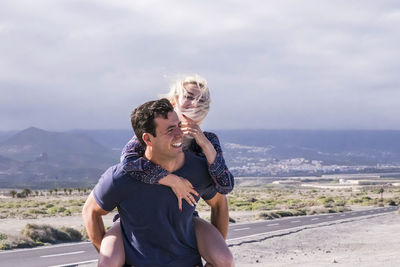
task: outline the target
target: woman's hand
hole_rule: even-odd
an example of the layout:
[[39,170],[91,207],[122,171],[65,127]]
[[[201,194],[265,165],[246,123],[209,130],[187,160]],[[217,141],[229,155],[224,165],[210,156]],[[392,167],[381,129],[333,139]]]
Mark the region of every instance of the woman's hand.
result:
[[159,180],[159,184],[161,184],[167,186],[171,188],[175,194],[178,200],[178,206],[180,211],[182,211],[182,199],[186,199],[185,200],[189,205],[193,206],[196,204],[196,200],[193,196],[199,196],[199,195],[190,182],[186,179],[173,174],[170,174]]
[[215,149],[211,143],[204,134],[203,132],[197,124],[192,120],[183,114],[182,114],[184,117],[186,121],[181,122],[181,129],[185,136],[186,135],[190,135],[194,138],[196,142],[202,149],[202,150],[206,157],[209,164],[213,163],[217,154]]
[[187,115],[182,114],[185,119],[186,120],[181,122],[181,130],[183,131],[184,135],[190,135],[195,139],[197,144],[202,148],[206,146],[209,141],[206,137],[203,132],[198,125],[193,120],[186,116]]

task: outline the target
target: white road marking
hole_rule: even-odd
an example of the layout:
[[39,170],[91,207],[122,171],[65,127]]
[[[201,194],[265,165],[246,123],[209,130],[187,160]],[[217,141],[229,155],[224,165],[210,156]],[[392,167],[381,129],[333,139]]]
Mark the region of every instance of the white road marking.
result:
[[312,218],[311,221],[318,220],[321,218]]
[[228,239],[225,241],[231,241],[243,239],[257,236],[268,234],[272,233],[270,232],[263,232],[261,233],[250,235],[240,237]]
[[346,215],[345,214],[341,214],[340,217],[345,217]]
[[74,252],[65,253],[57,254],[45,255],[39,257],[45,258],[54,257],[69,255],[72,255],[84,253],[87,251],[76,251]]
[[239,231],[251,229],[250,227],[248,227],[244,228],[234,229],[234,231]]
[[291,223],[298,223],[302,221],[299,220],[294,220],[296,221],[291,221]]
[[[35,250],[54,249],[59,247],[76,246],[80,245],[91,244],[91,242],[89,241],[84,241],[82,242],[76,242],[63,244],[59,244],[55,245],[47,246],[33,248],[29,248],[30,251]],[[26,251],[26,249],[13,249],[15,250],[5,251],[0,251],[0,254],[16,253]]]
[[276,224],[269,224],[266,226],[276,226],[280,224],[278,223],[274,223]]
[[94,263],[98,261],[97,258],[96,260],[92,260],[79,262],[69,263],[60,265],[56,265],[50,266],[48,267],[60,267],[75,266],[81,264]]
[[327,216],[327,218],[332,218],[334,216]]

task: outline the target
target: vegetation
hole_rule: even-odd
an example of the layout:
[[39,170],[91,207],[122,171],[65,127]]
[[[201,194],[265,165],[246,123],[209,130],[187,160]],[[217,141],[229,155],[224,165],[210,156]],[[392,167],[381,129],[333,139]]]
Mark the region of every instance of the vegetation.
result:
[[[294,188],[281,186],[268,185],[259,187],[237,187],[227,197],[230,211],[252,211],[257,213],[256,218],[261,219],[271,219],[289,216],[295,216],[325,213],[332,213],[348,211],[357,206],[369,206],[398,205],[400,202],[400,189],[397,188],[385,189],[385,194],[382,194],[382,189],[374,187],[366,188],[359,192],[354,192],[350,189],[334,189]],[[200,201],[198,205],[198,210],[203,211],[208,209],[207,203]]]
[[58,229],[48,225],[27,224],[23,230],[22,235],[31,239],[37,244],[52,243],[52,244],[57,243],[63,242],[82,241],[82,234],[78,231],[72,228],[67,228],[63,227]]
[[[227,197],[230,211],[244,211],[251,214],[255,219],[272,219],[290,216],[298,216],[325,213],[333,213],[347,211],[359,206],[399,205],[400,201],[400,189],[395,187],[388,187],[383,190],[379,187],[366,187],[358,191],[353,191],[349,189],[323,189],[296,187],[288,187],[268,184],[257,187],[249,187],[237,186]],[[83,188],[64,188],[33,192],[27,188],[19,191],[15,190],[7,191],[0,203],[0,218],[38,218],[54,216],[69,216],[73,215],[80,216],[82,208],[90,190]],[[55,243],[81,240],[87,238],[86,233],[69,228],[54,228],[48,225],[27,224],[21,236],[15,237],[0,233],[0,249],[5,249],[37,246],[47,243]],[[201,199],[197,206],[197,211],[209,211],[209,206]]]
[[16,198],[15,197],[17,193],[17,191],[13,190],[11,190],[10,192],[10,196],[11,194],[12,198]]
[[[293,216],[305,214],[310,214],[334,212],[340,212],[348,210],[355,206],[369,206],[398,205],[400,201],[400,189],[392,188],[385,188],[384,193],[380,187],[369,187],[357,192],[353,192],[347,189],[339,190],[307,188],[296,188],[268,185],[259,187],[237,187],[227,196],[229,207],[231,211],[248,211],[259,212],[261,217],[266,218],[284,217],[286,215],[279,211],[286,211]],[[68,188],[58,189],[54,188],[47,191],[41,191],[34,194],[27,188],[19,192],[13,190],[9,191],[10,198],[3,199],[0,203],[0,218],[36,218],[54,216],[63,216],[80,215],[82,207],[87,197],[88,190],[84,188]],[[208,206],[204,201],[200,201],[197,206],[197,210],[201,211],[208,210]],[[23,196],[15,198],[19,194]]]
[[37,218],[55,216],[61,216],[80,215],[82,207],[88,195],[82,193],[76,189],[66,189],[66,191],[55,195],[54,190],[48,191],[35,191],[34,193],[28,189],[25,189],[20,192],[13,190],[8,193],[12,197],[2,199],[0,203],[0,219],[9,218]]
[[72,228],[63,227],[59,228],[55,228],[51,226],[47,225],[27,224],[21,233],[21,236],[8,236],[4,234],[0,233],[0,250],[10,249],[17,248],[23,248],[39,246],[43,245],[47,243],[53,244],[57,243],[66,242],[81,241],[87,238],[87,237],[77,230]]

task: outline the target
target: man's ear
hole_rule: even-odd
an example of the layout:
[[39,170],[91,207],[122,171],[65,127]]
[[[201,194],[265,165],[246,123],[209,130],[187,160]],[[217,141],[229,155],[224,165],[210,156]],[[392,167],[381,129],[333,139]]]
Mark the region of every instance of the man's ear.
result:
[[147,146],[152,146],[152,144],[151,139],[152,135],[148,133],[143,133],[142,138],[146,145]]

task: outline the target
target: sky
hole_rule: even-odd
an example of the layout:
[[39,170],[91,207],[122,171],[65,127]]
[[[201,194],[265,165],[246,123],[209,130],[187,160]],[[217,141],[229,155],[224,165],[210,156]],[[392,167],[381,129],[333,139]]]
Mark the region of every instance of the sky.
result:
[[130,129],[130,113],[135,107],[168,91],[169,85],[175,80],[191,74],[199,74],[207,79],[212,97],[211,110],[202,127],[208,129],[385,129],[400,130],[400,1],[309,0],[299,1],[269,1],[263,0],[241,1],[199,1],[189,0],[185,1],[59,0],[22,1],[2,0],[0,4],[0,131],[19,130],[32,126],[48,130],[95,129]]

